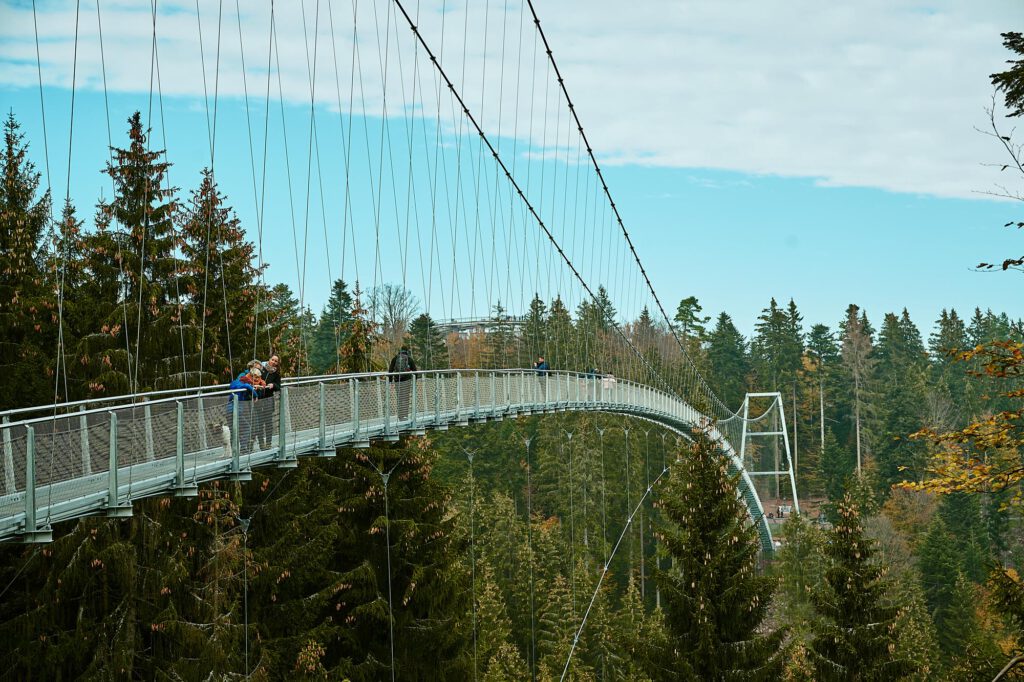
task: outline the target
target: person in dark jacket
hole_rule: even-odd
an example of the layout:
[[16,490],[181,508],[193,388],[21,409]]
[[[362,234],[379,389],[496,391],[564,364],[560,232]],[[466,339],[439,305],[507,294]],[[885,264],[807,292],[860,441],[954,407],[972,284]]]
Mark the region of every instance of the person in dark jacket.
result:
[[399,351],[392,359],[389,366],[389,381],[396,384],[397,406],[398,420],[408,419],[412,386],[408,381],[413,378],[411,373],[417,371],[417,367],[407,346],[403,345]]
[[273,354],[267,362],[262,363],[263,377],[266,384],[262,397],[256,404],[256,438],[262,445],[264,449],[270,449],[272,438],[275,431],[275,396],[280,390],[281,383],[280,360],[279,355]]
[[544,356],[540,355],[535,363],[533,363],[533,367],[538,377],[538,386],[537,384],[538,395],[536,401],[541,401],[545,399],[545,390],[546,378],[549,368],[549,366]]

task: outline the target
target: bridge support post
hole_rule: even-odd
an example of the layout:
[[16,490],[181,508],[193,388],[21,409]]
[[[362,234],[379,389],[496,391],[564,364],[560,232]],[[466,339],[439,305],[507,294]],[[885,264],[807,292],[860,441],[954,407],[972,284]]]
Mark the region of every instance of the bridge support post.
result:
[[[418,426],[418,402],[419,398],[418,387],[418,379],[415,373],[412,377],[411,400],[411,408],[410,413],[412,433],[418,436],[425,435],[425,430]],[[421,393],[423,389],[419,389]]]
[[[237,394],[231,394],[233,406],[232,413],[233,426],[232,430],[231,465],[227,479],[233,481],[246,481],[251,480],[251,472],[241,470],[240,463],[240,456],[243,443],[239,428],[240,419],[246,418],[239,416],[240,404]],[[251,446],[253,431],[251,427],[252,414],[251,401],[246,401],[250,406],[250,428],[246,429],[248,445]]]
[[[397,409],[396,412],[396,418],[393,429],[391,416],[392,412],[392,402],[391,398],[392,392],[391,382],[385,376],[377,376],[378,397],[383,393],[382,411],[384,440],[388,442],[396,442],[399,440],[397,420]],[[395,382],[396,399],[394,403],[401,404],[397,399],[397,392],[403,390],[397,385],[401,382]]]
[[336,453],[334,446],[329,446],[327,442],[326,431],[327,416],[326,411],[326,388],[324,382],[318,382],[319,396],[319,425],[318,444],[317,455],[323,457],[334,457]]
[[37,524],[35,464],[35,432],[33,426],[27,426],[26,437],[26,476],[25,499],[25,528],[21,538],[24,543],[40,543],[52,541],[52,533],[48,525],[40,530]]
[[456,424],[459,426],[465,426],[469,424],[468,416],[464,413],[465,409],[463,398],[463,378],[460,371],[456,376]]
[[[84,414],[80,414],[79,419],[80,438],[81,460],[82,475],[87,476],[92,473],[91,466],[91,458],[88,429],[88,422],[87,418]],[[80,413],[84,413],[86,409],[85,405],[81,405],[79,409]]]
[[349,379],[350,395],[352,406],[354,426],[353,437],[353,447],[358,448],[366,448],[370,445],[369,440],[362,435],[361,430],[360,403],[360,394],[359,383],[357,379]]
[[144,421],[145,443],[145,461],[150,462],[155,459],[154,450],[154,443],[151,406],[147,403],[144,407]]
[[5,481],[5,485],[4,489],[6,495],[13,495],[16,491],[16,487],[13,457],[13,449],[10,430],[7,426],[10,422],[9,417],[4,416],[2,420],[3,428],[4,475]]
[[201,394],[197,398],[197,414],[199,437],[199,442],[200,450],[204,451],[208,449],[207,426],[205,415],[205,401]]
[[441,402],[441,388],[442,376],[439,374],[434,374],[434,426],[436,430],[448,430],[447,422],[442,423],[440,406]]
[[275,463],[278,468],[296,468],[298,464],[297,460],[294,456],[289,458],[287,454],[287,437],[289,421],[289,390],[288,386],[282,386],[280,393],[279,437],[279,446],[278,453]]
[[180,401],[176,401],[176,479],[174,491],[175,497],[196,497],[198,494],[198,488],[194,483],[190,484],[185,482],[184,465],[184,437],[185,433],[184,420],[184,406]]
[[112,518],[127,518],[132,516],[131,504],[122,504],[119,498],[118,473],[118,418],[116,412],[109,412],[110,422],[109,454],[108,467],[108,496],[105,515]]

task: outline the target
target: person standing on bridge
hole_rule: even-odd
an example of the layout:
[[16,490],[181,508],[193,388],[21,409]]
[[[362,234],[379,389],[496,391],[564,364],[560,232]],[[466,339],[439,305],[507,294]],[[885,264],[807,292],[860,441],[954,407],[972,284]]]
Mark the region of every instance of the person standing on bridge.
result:
[[546,400],[546,392],[545,390],[546,378],[549,368],[547,361],[543,355],[539,355],[537,361],[532,364],[538,378],[538,388],[540,395],[534,402],[538,402]]
[[275,421],[275,394],[280,391],[281,376],[280,371],[280,359],[277,354],[273,354],[268,361],[262,364],[263,377],[266,384],[262,398],[256,404],[256,438],[262,445],[264,449],[270,449]]
[[399,351],[392,359],[389,366],[389,381],[396,384],[397,410],[398,420],[408,419],[412,386],[409,380],[413,378],[411,373],[417,371],[416,365],[407,346],[403,345]]

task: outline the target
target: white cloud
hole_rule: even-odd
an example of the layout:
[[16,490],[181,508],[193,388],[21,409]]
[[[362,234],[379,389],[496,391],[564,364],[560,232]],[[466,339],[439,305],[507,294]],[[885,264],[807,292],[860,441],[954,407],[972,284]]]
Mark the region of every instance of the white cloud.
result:
[[[1000,159],[990,141],[972,129],[985,124],[984,108],[992,95],[987,76],[1004,65],[999,32],[1021,28],[1024,10],[1016,0],[957,1],[863,0],[853,3],[824,3],[807,0],[649,0],[627,3],[614,0],[538,3],[544,26],[588,134],[604,163],[724,169],[748,173],[811,177],[828,186],[860,186],[943,196],[976,196],[999,178],[981,163]],[[520,4],[506,3],[473,1],[466,18],[462,3],[423,1],[417,21],[434,50],[441,51],[441,19],[446,23],[442,61],[490,132],[513,133],[526,138],[532,126],[535,144],[566,146],[569,130],[540,49]],[[355,88],[356,112],[381,113],[384,65],[387,61],[389,114],[399,114],[403,105],[436,111],[436,77],[420,52],[416,102],[411,103],[413,46],[410,32],[391,2],[365,0],[358,6],[360,79],[351,82],[352,5],[321,0],[317,49],[317,100],[325,106],[347,108],[349,87]],[[148,90],[151,21],[147,2],[102,2],[108,87],[118,92]],[[157,21],[163,93],[202,97],[203,83],[194,4],[184,0],[162,0]],[[283,96],[292,101],[310,100],[307,48],[312,53],[316,0],[276,5]],[[0,87],[34,87],[36,77],[31,8],[22,3],[4,5],[0,31]],[[50,85],[70,85],[74,12],[70,2],[40,4],[44,80]],[[258,100],[267,87],[268,3],[244,2],[241,21],[250,96]],[[239,97],[243,91],[235,3],[225,1],[219,94]],[[94,3],[83,2],[77,82],[85,88],[102,88]],[[207,89],[213,91],[218,4],[202,1]],[[450,98],[443,97],[441,109],[445,118],[454,116]],[[550,102],[544,127],[545,83]],[[334,21],[333,48],[328,8]]]

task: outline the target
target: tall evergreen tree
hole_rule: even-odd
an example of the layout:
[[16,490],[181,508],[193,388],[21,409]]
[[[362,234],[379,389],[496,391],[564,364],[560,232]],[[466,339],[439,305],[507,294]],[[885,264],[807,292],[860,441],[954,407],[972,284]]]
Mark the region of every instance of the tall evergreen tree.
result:
[[517,347],[519,348],[518,367],[530,367],[537,357],[544,354],[547,343],[548,334],[547,325],[547,305],[536,293],[529,305],[522,329],[520,342]]
[[837,522],[829,532],[825,551],[826,561],[825,580],[814,593],[815,608],[821,619],[808,652],[819,681],[843,681],[886,682],[903,679],[913,671],[909,662],[893,656],[893,648],[898,636],[896,624],[900,609],[886,604],[887,587],[882,578],[883,570],[874,556],[873,542],[865,536],[859,510],[848,495],[837,507]]
[[322,373],[338,372],[342,361],[339,350],[346,340],[352,323],[352,314],[353,300],[344,281],[339,279],[332,282],[331,293],[312,333],[310,352],[310,363],[315,372]]
[[716,320],[716,324],[709,337],[707,353],[710,367],[710,375],[709,380],[724,403],[732,409],[738,409],[742,402],[747,389],[747,378],[750,372],[746,341],[735,326],[731,318],[723,311]]
[[921,442],[909,440],[909,435],[923,427],[924,409],[926,398],[927,360],[920,334],[904,308],[900,317],[890,313],[885,316],[875,352],[876,365],[875,370],[879,409],[879,422],[880,436],[876,455],[879,479],[885,493],[895,484],[921,473],[926,453]]
[[674,319],[678,324],[681,337],[684,341],[692,337],[699,342],[706,334],[706,325],[710,317],[701,315],[703,309],[696,297],[690,296],[680,301]]
[[968,641],[978,629],[974,616],[971,596],[960,583],[963,577],[954,538],[950,535],[940,517],[936,517],[928,531],[919,551],[920,561],[919,568],[921,585],[927,607],[932,616],[936,628],[938,643],[948,662],[965,654]]
[[756,575],[760,542],[744,506],[737,494],[738,476],[730,474],[726,458],[705,433],[696,433],[693,448],[670,467],[670,477],[658,504],[665,520],[662,542],[672,561],[671,567],[655,570],[665,614],[667,645],[655,656],[656,679],[778,679],[785,663],[781,647],[785,633],[781,630],[764,632],[763,622],[775,588],[775,578]]
[[182,257],[182,278],[180,288],[186,290],[191,301],[191,315],[182,313],[201,328],[200,347],[199,380],[192,383],[227,383],[256,352],[258,280],[261,273],[253,264],[255,249],[252,243],[246,240],[239,220],[220,192],[210,169],[203,169],[199,187],[193,191],[182,212],[180,234]]
[[40,175],[28,157],[28,146],[12,111],[4,123],[4,146],[0,160],[0,359],[0,370],[11,387],[17,386],[18,390],[3,391],[0,397],[0,409],[43,403],[53,399],[53,375],[57,348],[55,335],[48,331],[55,329],[56,305],[53,295],[52,278],[48,278],[43,266],[44,244],[51,199],[48,192],[39,193]]
[[113,298],[103,301],[103,327],[82,339],[79,355],[84,361],[93,394],[112,395],[133,390],[185,387],[189,382],[190,372],[197,367],[201,331],[185,314],[180,288],[181,264],[176,256],[178,241],[173,225],[176,189],[164,185],[170,163],[162,160],[164,151],[150,149],[139,111],[129,117],[128,148],[112,148],[113,157],[104,172],[111,177],[115,192],[111,202],[99,202],[96,217],[97,231],[86,240],[90,275],[105,294],[115,291]]
[[448,368],[450,364],[446,340],[442,331],[427,313],[423,313],[415,318],[410,325],[406,341],[419,368],[423,370],[441,369]]
[[856,469],[859,474],[870,446],[870,430],[865,427],[873,413],[873,404],[870,400],[875,361],[872,356],[873,344],[872,331],[866,317],[856,305],[850,304],[842,327],[841,360],[846,381],[851,390],[852,404],[850,414],[853,424],[853,444],[856,455]]

